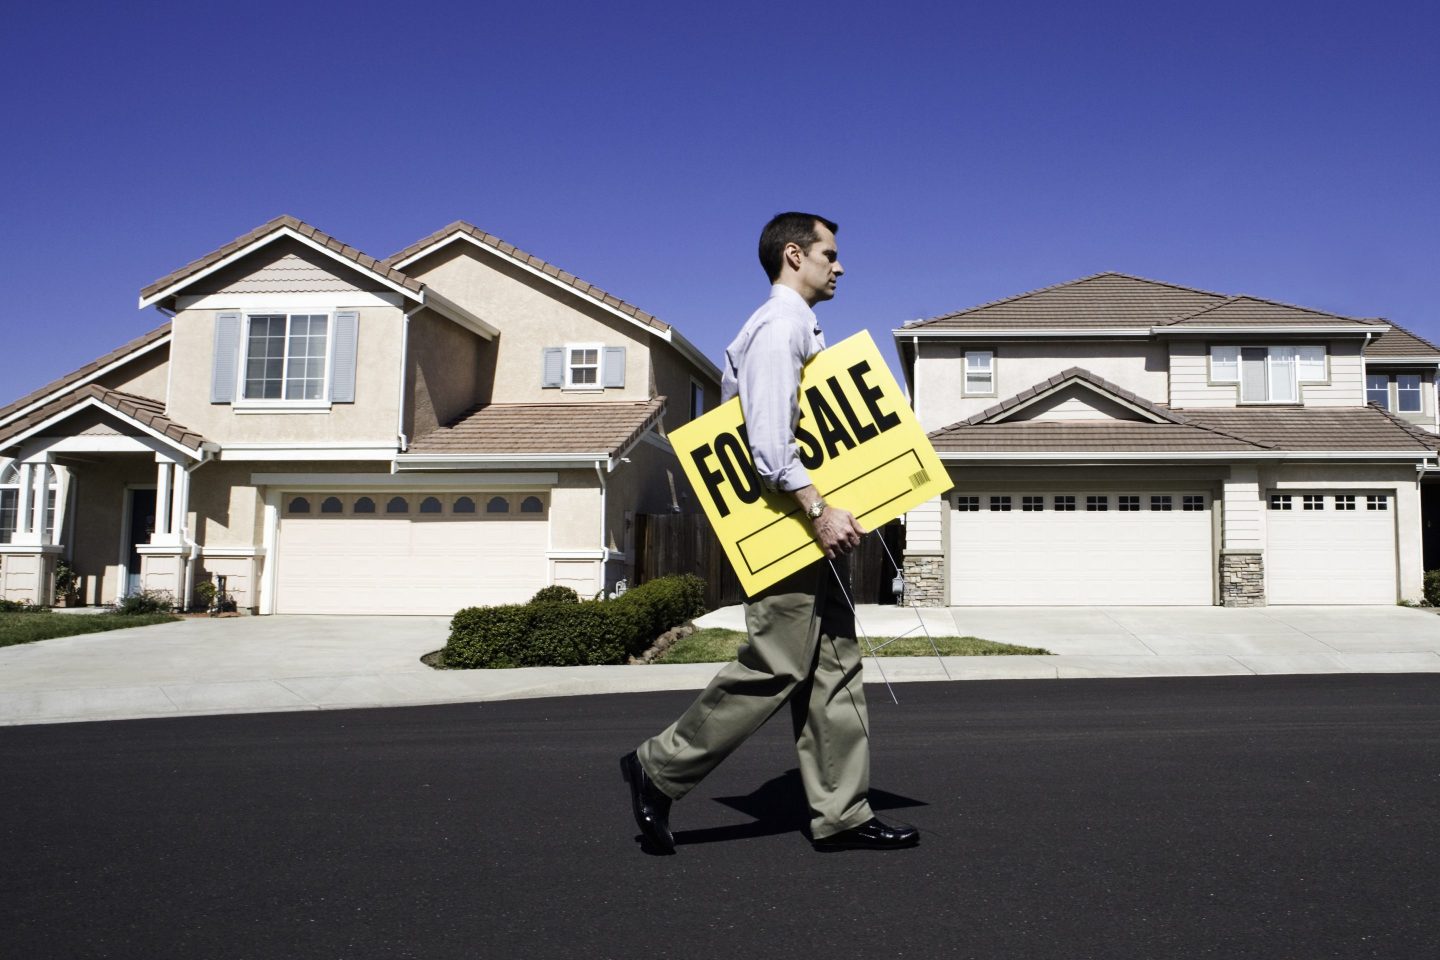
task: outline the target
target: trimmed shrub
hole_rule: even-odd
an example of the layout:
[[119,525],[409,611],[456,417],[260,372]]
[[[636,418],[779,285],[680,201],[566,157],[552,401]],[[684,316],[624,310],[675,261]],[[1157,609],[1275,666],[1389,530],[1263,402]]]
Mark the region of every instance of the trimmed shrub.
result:
[[142,591],[120,599],[116,605],[116,612],[128,615],[168,613],[176,607],[173,596],[168,591]]
[[1423,582],[1423,592],[1424,602],[1430,606],[1440,607],[1440,569],[1425,571]]
[[446,667],[471,668],[616,664],[647,649],[659,634],[703,612],[703,582],[694,576],[661,578],[633,589],[614,600],[579,601],[571,590],[572,599],[559,599],[543,590],[528,604],[467,608],[454,615],[444,657]]
[[530,599],[529,604],[552,603],[579,603],[578,593],[571,587],[560,585],[551,585],[542,588]]
[[0,613],[16,613],[39,612],[45,608],[30,603],[23,600],[14,600],[0,599]]

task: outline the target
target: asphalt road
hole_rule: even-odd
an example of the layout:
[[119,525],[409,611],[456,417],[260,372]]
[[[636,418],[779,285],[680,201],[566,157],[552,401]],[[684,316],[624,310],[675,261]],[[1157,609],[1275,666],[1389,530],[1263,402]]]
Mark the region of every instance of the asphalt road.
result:
[[621,752],[670,721],[690,693],[620,695],[435,707],[0,728],[0,958],[42,958],[823,957],[1128,958],[1426,958],[1440,955],[1440,675],[912,683],[897,708],[871,687],[876,807],[924,831],[915,851],[821,855],[810,851],[792,749],[779,717],[674,811],[678,856],[641,854],[616,764]]

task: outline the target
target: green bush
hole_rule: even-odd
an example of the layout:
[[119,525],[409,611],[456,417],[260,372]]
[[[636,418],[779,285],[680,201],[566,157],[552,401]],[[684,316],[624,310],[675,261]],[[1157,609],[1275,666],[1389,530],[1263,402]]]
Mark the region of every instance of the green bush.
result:
[[1423,592],[1424,602],[1430,606],[1440,607],[1440,569],[1425,571],[1423,583]]
[[45,608],[30,603],[23,600],[14,600],[0,599],[0,613],[17,613],[40,612]]
[[551,585],[542,588],[530,599],[529,604],[552,603],[579,603],[578,593],[571,587],[560,585]]
[[168,591],[142,591],[120,599],[116,605],[116,612],[127,615],[168,613],[176,607],[173,596]]
[[659,634],[704,612],[703,581],[693,576],[663,578],[641,585],[610,601],[557,600],[557,594],[542,591],[528,604],[467,608],[455,614],[443,659],[447,667],[474,668],[616,664],[647,649]]

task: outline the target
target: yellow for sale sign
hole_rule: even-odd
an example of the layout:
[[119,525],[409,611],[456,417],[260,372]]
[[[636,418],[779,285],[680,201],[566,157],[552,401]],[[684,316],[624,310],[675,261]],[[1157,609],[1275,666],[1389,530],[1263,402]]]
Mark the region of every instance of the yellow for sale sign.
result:
[[[853,512],[861,525],[870,531],[951,488],[950,480],[868,332],[861,332],[814,356],[803,368],[800,387],[800,418],[795,433],[800,460],[826,502]],[[792,495],[763,489],[750,456],[739,398],[735,398],[703,416],[670,432],[669,439],[746,592],[751,595],[824,556]]]

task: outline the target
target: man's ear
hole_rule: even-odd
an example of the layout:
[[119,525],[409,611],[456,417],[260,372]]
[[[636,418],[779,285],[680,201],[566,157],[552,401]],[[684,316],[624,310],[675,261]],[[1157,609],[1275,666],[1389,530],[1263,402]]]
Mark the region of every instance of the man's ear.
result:
[[790,265],[792,269],[798,271],[801,264],[804,258],[804,252],[797,243],[791,242],[785,245],[782,256],[783,260]]

